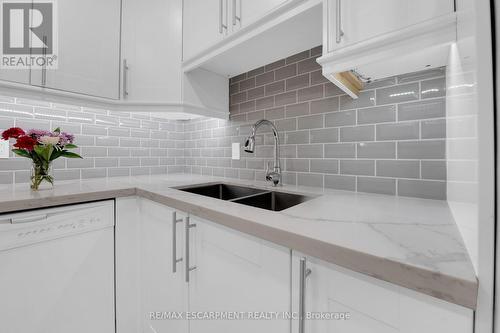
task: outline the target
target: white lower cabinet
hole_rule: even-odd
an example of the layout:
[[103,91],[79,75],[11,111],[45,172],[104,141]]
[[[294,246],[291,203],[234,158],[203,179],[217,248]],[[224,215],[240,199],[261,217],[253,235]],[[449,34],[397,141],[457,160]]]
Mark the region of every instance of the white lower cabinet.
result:
[[[258,318],[265,312],[287,312],[290,308],[290,283],[291,254],[289,250],[192,216],[187,219],[185,214],[160,204],[141,198],[117,199],[116,253],[117,295],[117,333],[180,333],[195,332],[212,333],[227,332],[250,333],[259,332],[290,333],[290,320],[241,320],[251,312]],[[233,316],[237,320],[221,320],[215,316]],[[178,261],[174,273],[174,242]],[[188,272],[186,265],[188,257],[190,268],[196,267]],[[182,319],[167,318],[180,314]],[[173,216],[174,211],[179,222],[175,223]],[[174,222],[176,231],[175,241],[173,236]],[[186,229],[186,224],[193,226]]]
[[[365,332],[376,333],[435,333],[449,332],[460,333],[473,333],[473,311],[460,306],[456,305],[360,274],[317,259],[303,256],[298,253],[294,253],[292,263],[292,308],[299,313],[302,302],[304,311],[303,331],[300,330],[301,321],[294,321],[292,332],[311,333],[361,333]],[[301,287],[301,275],[306,276]]]
[[[139,198],[117,199],[116,250],[116,280],[117,298],[116,302],[117,328],[117,333],[163,333],[167,332],[180,333],[188,333],[188,321],[167,318],[167,314],[182,313],[188,311],[188,290],[185,282],[181,264],[177,264],[177,271],[173,272],[172,258],[173,254],[173,229],[172,218],[175,211],[163,205]],[[182,222],[177,223],[176,237],[178,241],[176,245],[177,254],[181,256],[183,247],[182,240]],[[176,212],[178,218],[184,221],[182,214]]]
[[[190,229],[190,265],[197,267],[190,272],[189,285],[189,310],[198,313],[218,312],[231,315],[244,314],[237,320],[191,320],[190,325],[190,333],[212,333],[227,332],[250,333],[261,332],[286,333],[290,332],[290,321],[282,318],[263,319],[264,314],[277,312],[281,314],[290,310],[290,250],[255,238],[202,219],[191,217],[190,224],[197,226]],[[249,314],[254,317],[249,319]]]
[[[227,332],[250,333],[261,332],[284,333],[444,333],[473,333],[473,311],[441,300],[321,261],[242,233],[213,222],[189,215],[143,198],[117,198],[116,205],[116,299],[117,333],[214,333]],[[285,318],[284,314],[294,318]]]

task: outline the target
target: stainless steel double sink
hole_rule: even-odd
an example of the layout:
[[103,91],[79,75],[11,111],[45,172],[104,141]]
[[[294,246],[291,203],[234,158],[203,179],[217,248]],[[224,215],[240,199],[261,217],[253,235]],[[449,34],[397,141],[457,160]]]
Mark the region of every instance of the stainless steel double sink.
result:
[[214,184],[202,184],[176,188],[179,190],[210,197],[255,207],[273,211],[281,211],[304,202],[313,198],[314,197],[298,194],[281,192],[229,184],[219,183]]

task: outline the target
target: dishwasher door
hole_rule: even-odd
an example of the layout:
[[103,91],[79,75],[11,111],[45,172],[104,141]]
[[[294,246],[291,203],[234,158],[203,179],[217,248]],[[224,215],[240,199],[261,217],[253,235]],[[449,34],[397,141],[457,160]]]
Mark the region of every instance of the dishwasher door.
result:
[[114,293],[114,205],[112,200],[95,203],[68,206],[57,208],[36,210],[18,214],[0,215],[0,333],[110,333],[115,332]]

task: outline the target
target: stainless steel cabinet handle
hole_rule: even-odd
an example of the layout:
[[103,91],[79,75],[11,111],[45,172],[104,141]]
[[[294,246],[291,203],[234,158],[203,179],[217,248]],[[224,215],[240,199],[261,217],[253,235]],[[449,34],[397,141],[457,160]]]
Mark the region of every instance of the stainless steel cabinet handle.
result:
[[305,306],[306,278],[313,272],[309,269],[307,269],[306,262],[306,258],[300,258],[300,264],[299,291],[299,333],[305,333]]
[[196,227],[196,224],[191,224],[190,222],[190,218],[186,216],[185,221],[185,241],[186,245],[185,250],[185,280],[188,284],[190,280],[190,272],[196,269],[198,267],[194,266],[190,266],[190,229]]
[[342,20],[341,5],[341,1],[343,0],[336,0],[336,43],[339,44],[342,40],[343,35],[344,37],[344,33],[342,29]]
[[237,22],[237,21],[241,22],[242,11],[241,6],[241,0],[238,1],[240,1],[239,13],[239,17],[236,13],[237,2],[238,0],[233,0],[232,11],[232,25],[235,26]]
[[[219,33],[223,34],[223,29],[226,29],[227,31],[227,0],[219,0]],[[223,1],[226,1],[226,24],[224,24],[223,20],[224,10]]]
[[177,236],[176,238],[177,231],[177,227],[176,227],[178,223],[182,222],[182,217],[181,219],[177,219],[177,213],[174,211],[172,214],[172,269],[173,273],[177,273],[176,272],[177,263],[181,262],[183,260],[182,256],[181,258],[177,258],[177,252],[176,254],[177,244]]
[[[42,83],[41,81],[42,86],[46,86],[47,78],[47,70],[46,66],[47,58],[47,48],[45,47],[43,49],[43,54],[44,62],[42,68]],[[43,36],[42,39],[44,46],[48,46],[47,45],[47,36]]]
[[129,69],[126,58],[123,61],[123,97],[126,98],[129,94],[127,84],[128,86],[128,71]]

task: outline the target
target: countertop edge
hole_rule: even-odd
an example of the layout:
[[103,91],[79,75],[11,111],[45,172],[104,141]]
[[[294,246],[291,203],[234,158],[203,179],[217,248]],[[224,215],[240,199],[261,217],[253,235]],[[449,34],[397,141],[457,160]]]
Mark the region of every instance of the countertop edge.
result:
[[172,198],[167,195],[159,194],[138,188],[137,195],[153,201],[217,223],[264,240],[299,251],[305,254],[368,276],[394,284],[455,304],[474,310],[477,302],[478,286],[477,280],[470,281],[438,273],[403,263],[346,248],[304,236],[284,230],[278,229],[235,216],[222,213],[218,211],[188,203],[184,201]]
[[64,205],[134,196],[138,196],[194,215],[217,223],[233,229],[291,249],[296,250],[329,263],[384,281],[409,289],[458,305],[475,310],[478,296],[478,280],[470,281],[451,276],[438,273],[400,262],[343,247],[284,230],[272,227],[253,221],[170,197],[166,194],[160,194],[134,186],[115,189],[91,191],[84,193],[55,195],[50,197],[24,199],[0,202],[0,213],[5,213]]

